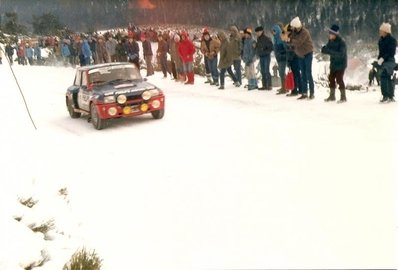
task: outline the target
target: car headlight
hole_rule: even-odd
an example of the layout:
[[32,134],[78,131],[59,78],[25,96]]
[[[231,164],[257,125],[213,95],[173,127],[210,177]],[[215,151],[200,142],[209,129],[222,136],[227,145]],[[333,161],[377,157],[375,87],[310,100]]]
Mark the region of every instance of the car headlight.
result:
[[152,96],[150,91],[145,91],[144,93],[143,91],[142,98],[147,101],[148,100],[152,97]]
[[154,89],[149,91],[153,97],[154,96],[160,95],[160,91],[158,89]]
[[115,97],[113,96],[105,96],[104,99],[104,103],[114,103],[115,101]]
[[117,98],[117,102],[120,104],[122,104],[126,103],[127,99],[126,95],[119,95]]

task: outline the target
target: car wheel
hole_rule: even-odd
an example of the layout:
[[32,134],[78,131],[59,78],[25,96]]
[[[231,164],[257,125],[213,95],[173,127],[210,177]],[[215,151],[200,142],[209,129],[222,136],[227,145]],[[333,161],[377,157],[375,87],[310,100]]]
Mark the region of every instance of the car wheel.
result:
[[90,114],[91,122],[93,125],[95,129],[99,130],[103,129],[105,124],[105,120],[104,120],[100,118],[95,105],[94,103],[91,103],[90,108]]
[[151,113],[154,119],[162,119],[164,116],[165,110],[163,109],[159,110],[153,111]]
[[66,104],[70,117],[76,119],[74,118],[79,118],[81,117],[81,113],[75,112],[73,107],[72,102],[67,96],[66,98]]

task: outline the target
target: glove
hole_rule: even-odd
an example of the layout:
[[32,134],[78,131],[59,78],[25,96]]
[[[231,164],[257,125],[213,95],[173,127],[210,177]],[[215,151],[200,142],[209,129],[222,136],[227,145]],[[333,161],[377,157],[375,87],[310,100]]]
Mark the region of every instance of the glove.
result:
[[384,59],[382,58],[381,58],[377,61],[378,65],[382,65],[384,63]]
[[321,51],[323,54],[327,54],[328,52],[328,50],[326,46],[323,46],[321,50]]

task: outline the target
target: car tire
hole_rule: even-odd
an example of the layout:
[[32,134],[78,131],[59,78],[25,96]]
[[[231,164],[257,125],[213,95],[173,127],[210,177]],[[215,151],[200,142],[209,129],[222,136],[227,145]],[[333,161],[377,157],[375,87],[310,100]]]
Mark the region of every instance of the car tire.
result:
[[66,103],[67,109],[69,113],[70,117],[74,119],[79,118],[81,117],[81,113],[75,112],[73,107],[72,102],[67,96],[66,99]]
[[163,109],[159,110],[153,111],[151,113],[154,119],[162,119],[164,116],[165,110]]
[[94,103],[91,103],[90,108],[90,114],[91,122],[93,125],[95,129],[100,130],[104,128],[106,120],[100,118],[98,114],[98,112]]

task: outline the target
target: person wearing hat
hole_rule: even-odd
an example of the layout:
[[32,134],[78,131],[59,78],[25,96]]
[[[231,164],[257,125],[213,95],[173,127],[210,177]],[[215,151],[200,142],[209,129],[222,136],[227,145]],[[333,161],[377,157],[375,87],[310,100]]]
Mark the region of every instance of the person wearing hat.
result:
[[329,35],[329,40],[327,44],[321,48],[321,53],[330,55],[330,70],[329,79],[330,93],[329,97],[324,102],[336,101],[335,93],[336,87],[336,81],[339,86],[339,88],[341,95],[339,103],[347,102],[346,96],[344,79],[343,79],[346,67],[347,67],[347,51],[346,44],[340,35],[339,30],[339,26],[335,24],[328,29]]
[[250,28],[246,28],[244,31],[243,51],[242,55],[242,59],[245,64],[245,73],[248,80],[248,89],[249,91],[253,90],[258,89],[256,74],[255,66],[254,64],[256,56],[256,43],[254,39],[252,37],[252,31]]
[[219,40],[211,37],[209,32],[206,30],[203,34],[203,35],[200,48],[202,53],[204,56],[205,65],[207,81],[212,85],[219,86],[219,73],[217,68],[218,58],[218,52],[219,54],[221,44]]
[[257,37],[256,49],[256,53],[260,60],[260,66],[262,78],[262,87],[257,89],[260,90],[272,90],[272,84],[270,70],[270,65],[271,57],[270,55],[273,50],[273,45],[272,41],[269,37],[265,35],[264,30],[262,26],[260,26],[254,29]]
[[395,87],[392,79],[391,78],[394,72],[395,65],[395,57],[397,42],[395,38],[391,34],[391,24],[387,23],[383,23],[380,27],[379,31],[380,37],[378,44],[379,49],[379,53],[377,63],[378,68],[381,70],[381,77],[380,75],[381,83],[381,90],[383,97],[380,102],[383,103],[394,102],[394,89]]
[[301,96],[297,99],[308,99],[308,86],[310,90],[310,99],[314,99],[314,83],[312,75],[312,71],[313,49],[314,51],[313,42],[311,36],[309,32],[302,24],[299,17],[295,17],[290,24],[293,30],[291,36],[287,41],[293,46],[295,52],[299,58],[299,62],[302,82],[301,83],[302,87],[301,92]]

